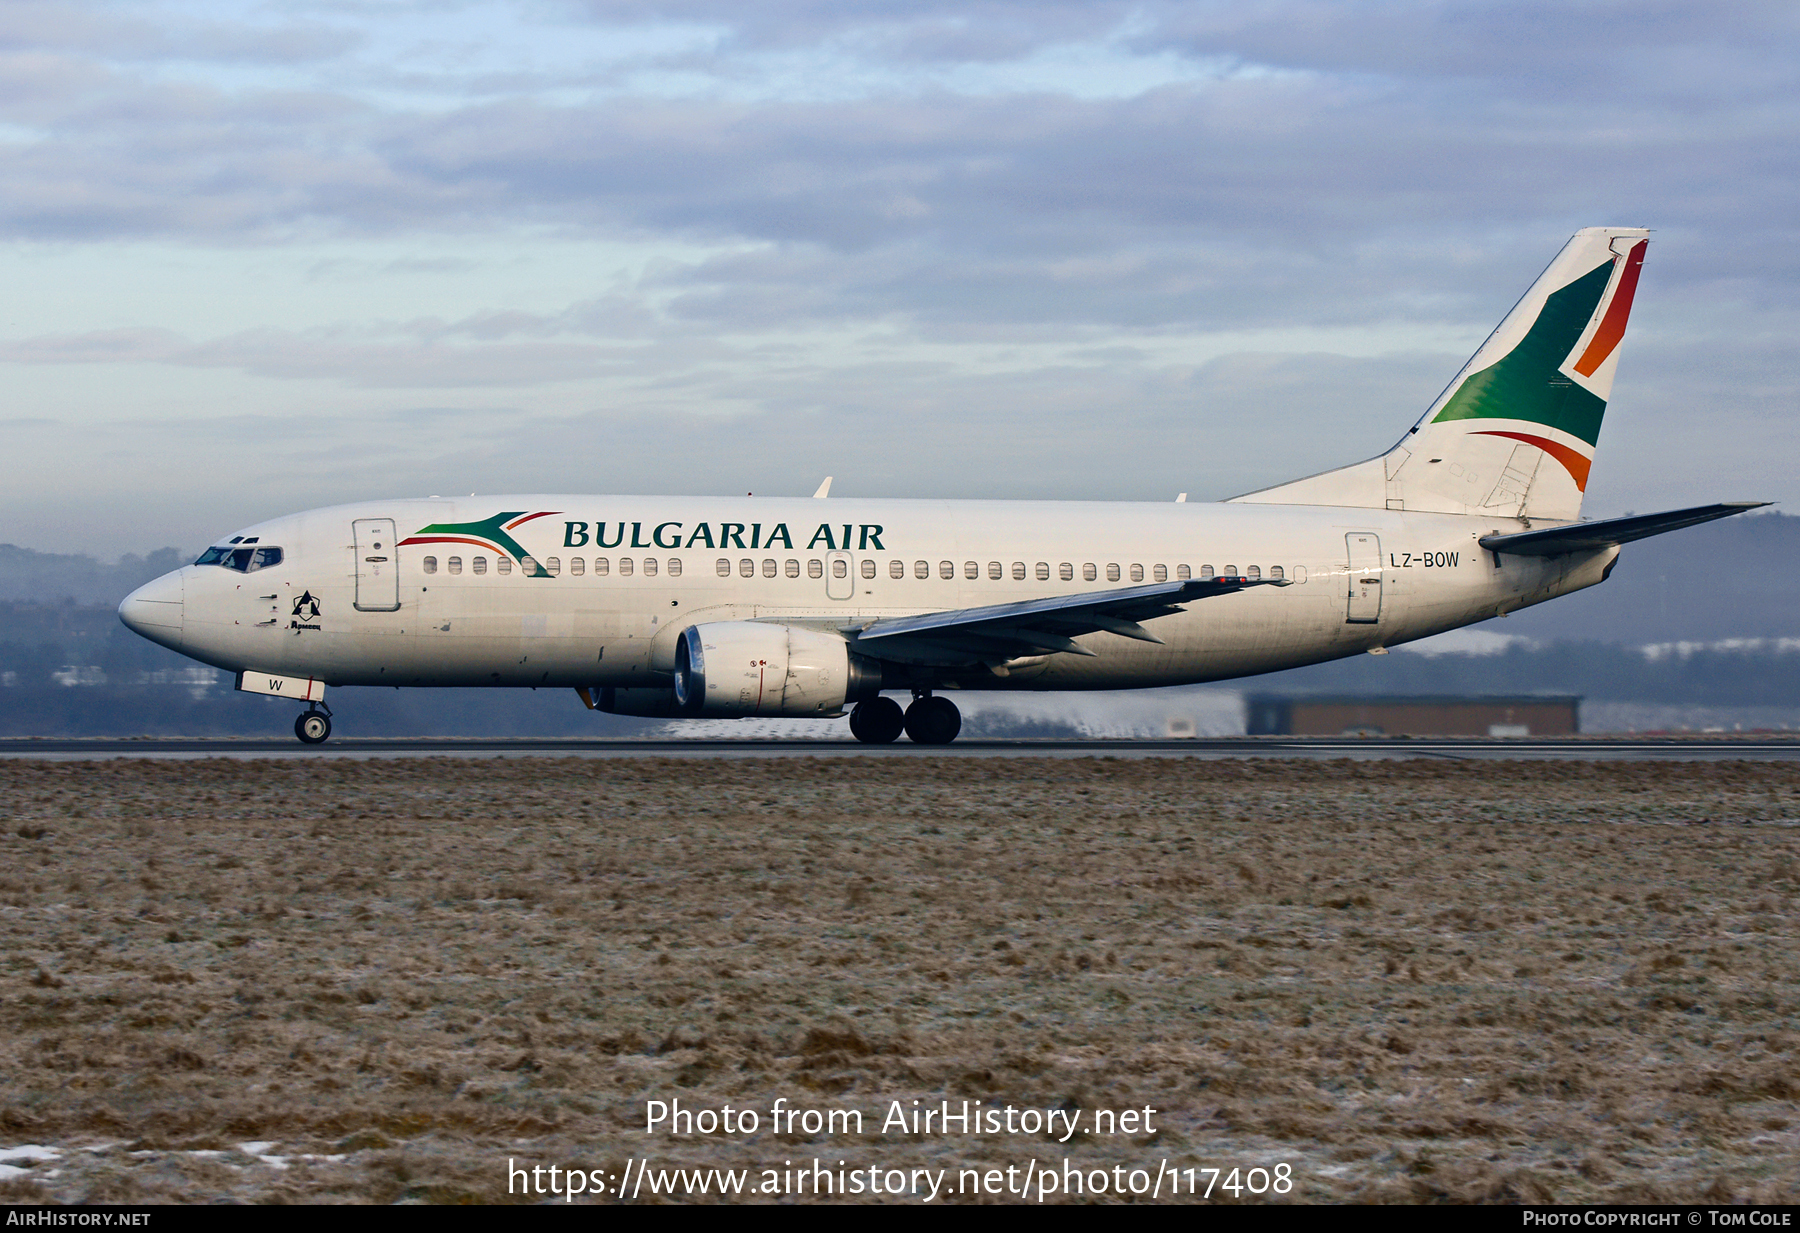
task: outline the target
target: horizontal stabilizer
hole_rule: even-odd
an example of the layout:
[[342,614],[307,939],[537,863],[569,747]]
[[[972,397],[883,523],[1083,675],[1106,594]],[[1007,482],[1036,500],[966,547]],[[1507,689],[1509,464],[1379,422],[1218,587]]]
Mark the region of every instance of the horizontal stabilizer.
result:
[[1538,530],[1483,536],[1479,542],[1483,548],[1497,553],[1547,557],[1611,547],[1738,514],[1765,506],[1770,502],[1726,502],[1679,510],[1571,524]]

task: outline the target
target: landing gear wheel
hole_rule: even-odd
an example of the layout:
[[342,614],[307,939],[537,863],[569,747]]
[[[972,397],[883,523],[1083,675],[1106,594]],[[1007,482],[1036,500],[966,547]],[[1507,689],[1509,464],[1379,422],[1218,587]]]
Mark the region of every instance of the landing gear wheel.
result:
[[894,742],[904,729],[906,721],[899,704],[890,698],[878,697],[857,704],[850,715],[850,727],[853,735],[862,743],[884,744]]
[[295,734],[301,742],[311,745],[321,744],[329,738],[332,728],[329,716],[319,711],[307,711],[298,716],[294,726]]
[[951,743],[959,733],[961,725],[960,713],[954,704],[942,696],[926,696],[917,699],[907,708],[904,718],[905,732],[914,743],[929,745],[942,745]]

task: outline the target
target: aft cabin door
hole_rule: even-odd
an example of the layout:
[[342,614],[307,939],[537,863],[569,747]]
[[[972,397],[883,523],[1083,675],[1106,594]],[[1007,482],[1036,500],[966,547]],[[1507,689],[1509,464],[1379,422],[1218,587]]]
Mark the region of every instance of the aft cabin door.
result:
[[357,558],[355,608],[359,611],[389,612],[399,610],[398,556],[395,544],[395,522],[391,519],[360,519],[352,522]]
[[1348,570],[1347,623],[1374,624],[1379,622],[1382,602],[1382,559],[1378,536],[1371,533],[1348,533],[1346,537],[1348,553]]

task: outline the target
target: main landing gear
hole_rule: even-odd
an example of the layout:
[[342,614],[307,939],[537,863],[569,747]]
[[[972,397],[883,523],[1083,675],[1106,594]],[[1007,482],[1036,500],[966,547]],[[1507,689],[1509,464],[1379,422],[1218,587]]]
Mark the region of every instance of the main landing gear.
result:
[[857,704],[851,712],[849,724],[852,733],[861,743],[884,744],[895,742],[904,729],[905,719],[899,704],[890,698],[879,696]]
[[883,744],[894,742],[903,730],[914,743],[929,745],[949,744],[958,735],[961,725],[960,711],[946,698],[922,692],[903,713],[897,702],[890,698],[879,697],[857,704],[850,716],[850,727],[853,735],[862,743]]
[[316,706],[300,714],[297,718],[294,726],[295,734],[301,742],[311,745],[321,744],[329,738],[332,728],[329,710]]

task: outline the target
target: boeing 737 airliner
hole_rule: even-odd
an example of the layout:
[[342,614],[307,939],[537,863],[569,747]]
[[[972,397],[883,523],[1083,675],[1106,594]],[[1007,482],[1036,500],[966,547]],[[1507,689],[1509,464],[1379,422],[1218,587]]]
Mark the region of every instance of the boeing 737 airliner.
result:
[[1623,543],[1755,508],[1747,501],[1587,523],[1577,520],[1648,239],[1642,229],[1588,228],[1577,233],[1435,402],[1390,451],[1368,461],[1213,504],[833,499],[779,499],[540,495],[374,501],[301,513],[247,527],[126,598],[119,615],[136,633],[237,676],[238,689],[305,701],[295,732],[307,744],[329,737],[328,685],[572,687],[589,707],[639,717],[848,717],[860,741],[947,744],[962,725],[951,690],[1112,690],[1217,681],[1375,651],[1503,614],[1603,582]]

